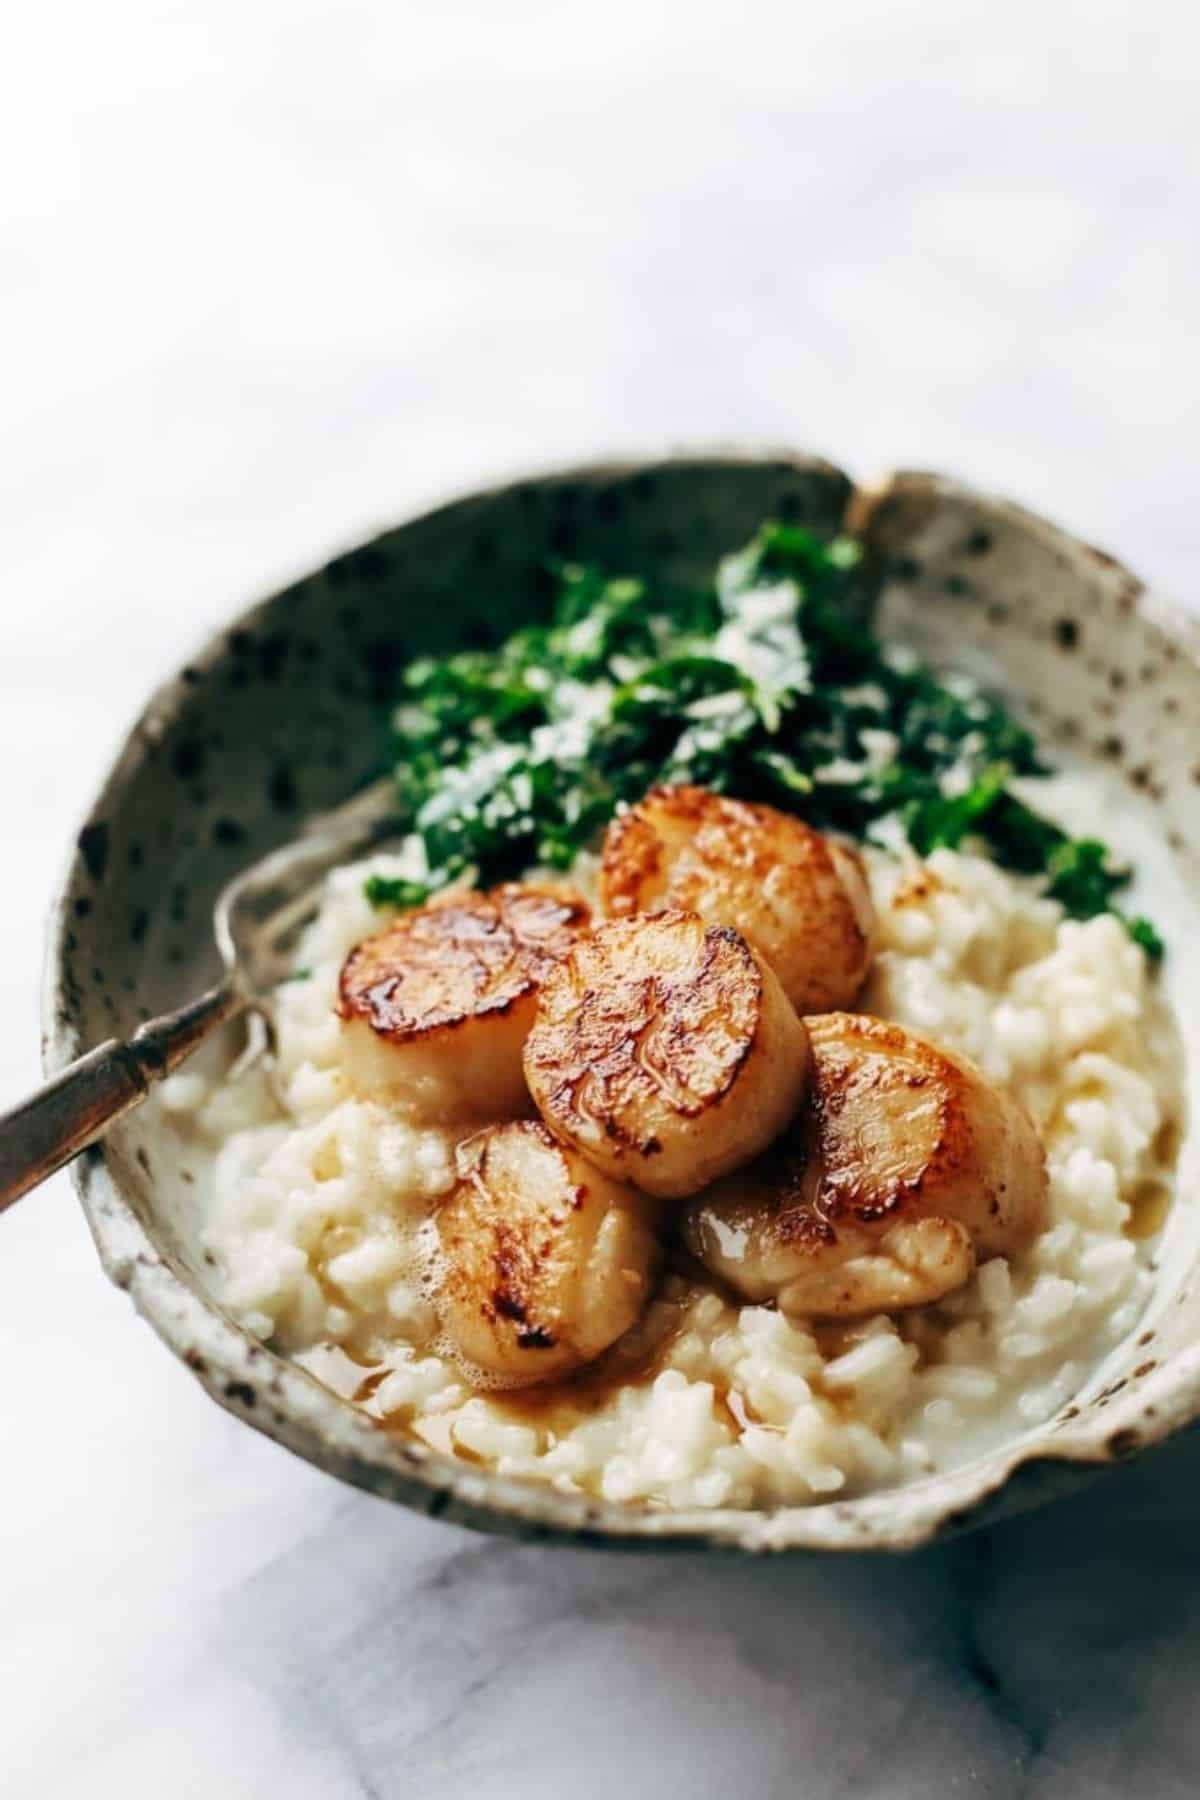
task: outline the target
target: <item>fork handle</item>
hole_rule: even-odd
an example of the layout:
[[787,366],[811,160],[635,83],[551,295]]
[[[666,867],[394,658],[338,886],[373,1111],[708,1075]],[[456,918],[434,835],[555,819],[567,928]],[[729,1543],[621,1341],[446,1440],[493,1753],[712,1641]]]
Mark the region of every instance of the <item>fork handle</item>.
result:
[[216,1028],[241,1008],[242,999],[228,978],[193,1002],[145,1023],[127,1040],[110,1039],[78,1059],[26,1100],[0,1117],[0,1213],[102,1136],[106,1129],[141,1103],[155,1083],[178,1067]]

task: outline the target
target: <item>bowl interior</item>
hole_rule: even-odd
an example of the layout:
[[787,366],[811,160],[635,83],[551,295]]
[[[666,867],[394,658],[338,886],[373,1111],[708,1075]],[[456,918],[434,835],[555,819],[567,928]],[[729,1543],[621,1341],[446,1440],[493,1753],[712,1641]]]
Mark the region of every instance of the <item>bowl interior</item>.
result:
[[[336,803],[384,765],[387,702],[398,667],[418,652],[497,640],[548,598],[547,561],[593,558],[614,571],[650,569],[666,581],[702,576],[767,515],[834,530],[847,512],[873,548],[883,627],[937,660],[975,669],[1010,691],[1066,754],[1103,771],[1126,838],[1153,874],[1152,908],[1172,944],[1165,977],[1177,999],[1200,990],[1194,894],[1200,854],[1195,746],[1200,707],[1198,635],[1145,598],[1126,571],[1038,519],[929,476],[900,476],[858,493],[843,474],[817,459],[704,457],[637,466],[613,465],[521,482],[453,503],[351,552],[253,610],[208,645],[148,706],[90,814],[56,914],[47,1007],[54,1065],[199,991],[217,972],[209,919],[217,892],[233,872],[294,833],[306,815]],[[302,1372],[251,1341],[216,1306],[200,1234],[200,1170],[167,1113],[151,1104],[79,1165],[84,1200],[105,1264],[221,1402],[308,1457],[367,1487],[497,1529],[779,1546],[899,1546],[1062,1484],[1077,1467],[1127,1454],[1200,1410],[1199,1331],[1195,1146],[1186,1144],[1152,1312],[1065,1414],[998,1455],[904,1491],[767,1515],[642,1513],[573,1499],[473,1470],[377,1429]],[[1179,1004],[1188,1069],[1198,1068],[1195,1024]],[[999,1498],[1010,1470],[1023,1462],[1026,1473]]]

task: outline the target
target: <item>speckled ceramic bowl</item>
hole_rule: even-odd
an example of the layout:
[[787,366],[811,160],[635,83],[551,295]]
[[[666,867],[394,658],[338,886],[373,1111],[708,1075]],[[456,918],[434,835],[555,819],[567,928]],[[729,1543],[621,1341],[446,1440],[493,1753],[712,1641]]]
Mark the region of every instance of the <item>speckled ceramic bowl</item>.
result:
[[[537,602],[547,552],[593,557],[616,569],[656,567],[673,576],[700,574],[768,514],[832,529],[847,513],[875,549],[884,625],[940,658],[987,667],[1024,700],[1044,735],[1122,775],[1153,817],[1193,892],[1200,886],[1200,627],[1144,595],[1139,582],[1111,559],[1030,514],[933,476],[904,473],[863,491],[825,462],[797,455],[712,455],[583,468],[508,485],[446,505],[355,550],[237,619],[150,701],[91,810],[52,920],[45,1020],[48,1070],[200,990],[216,973],[208,919],[216,893],[235,869],[292,835],[306,814],[339,802],[381,765],[385,697],[397,666],[417,651],[499,638]],[[956,1472],[873,1497],[763,1513],[655,1511],[601,1504],[481,1471],[386,1432],[238,1328],[213,1300],[188,1155],[166,1116],[153,1106],[132,1117],[76,1165],[78,1186],[105,1268],[219,1404],[304,1457],[351,1482],[427,1512],[521,1535],[609,1542],[819,1549],[906,1548],[1070,1488],[1095,1466],[1128,1457],[1200,1416],[1200,1313],[1195,1146],[1184,1148],[1179,1197],[1161,1250],[1156,1298],[1134,1335],[1051,1423]],[[1200,994],[1195,918],[1173,933],[1166,978],[1180,997]],[[1196,1007],[1180,1006],[1189,1069],[1199,1068]]]

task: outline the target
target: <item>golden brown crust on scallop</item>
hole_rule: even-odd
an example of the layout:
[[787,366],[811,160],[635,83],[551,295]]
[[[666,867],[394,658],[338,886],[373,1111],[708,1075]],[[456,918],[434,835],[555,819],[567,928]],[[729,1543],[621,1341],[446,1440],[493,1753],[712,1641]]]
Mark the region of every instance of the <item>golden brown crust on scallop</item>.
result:
[[437,1032],[452,1033],[469,1020],[504,1014],[533,992],[591,921],[588,906],[577,896],[552,888],[510,883],[484,893],[473,890],[453,893],[408,913],[351,951],[341,972],[338,1009],[342,1019],[362,1018],[379,1037],[398,1043]]
[[791,1115],[802,1091],[808,1061],[804,1030],[771,971],[735,930],[705,925],[696,915],[675,910],[605,924],[581,942],[545,982],[523,1058],[527,1082],[542,1115],[552,1129],[595,1161],[652,1192],[671,1196],[692,1192],[718,1169],[731,1167],[771,1139]]
[[832,1014],[805,1019],[814,1059],[808,1099],[791,1130],[741,1175],[718,1183],[690,1209],[684,1226],[687,1243],[711,1268],[754,1299],[775,1298],[788,1310],[848,1316],[927,1303],[968,1280],[977,1259],[1025,1248],[1046,1224],[1047,1184],[1044,1154],[1031,1120],[1016,1100],[992,1086],[970,1062],[897,1025],[862,1015]]
[[[527,1049],[527,1073],[536,1078],[539,1102],[546,1117],[567,1127],[579,1116],[601,1118],[606,1136],[646,1155],[656,1149],[643,1109],[645,1101],[666,1097],[672,1109],[693,1120],[720,1101],[728,1091],[752,1047],[762,989],[761,972],[744,941],[729,929],[684,928],[695,944],[682,981],[664,956],[662,969],[654,968],[651,942],[663,942],[678,929],[673,915],[662,915],[659,930],[638,925],[619,937],[612,931],[582,947],[547,998]],[[626,967],[625,952],[635,938],[644,936],[649,954],[633,969]]]
[[868,971],[875,920],[861,859],[851,847],[825,837],[792,815],[689,785],[659,786],[610,824],[603,845],[600,881],[601,909],[613,919],[669,907],[695,911],[708,922],[729,925],[741,932],[772,964],[792,1002],[802,1011],[820,1011],[852,1001]]
[[[923,1192],[941,1191],[971,1170],[975,1144],[966,1109],[980,1077],[948,1053],[894,1024],[864,1015],[831,1014],[807,1020],[815,1062],[810,1097],[822,1177],[813,1208],[821,1219],[847,1218],[863,1226],[882,1226],[902,1208],[919,1209]],[[994,1211],[991,1173],[981,1168],[974,1177],[983,1185],[985,1209]]]
[[556,1140],[540,1121],[522,1121],[486,1129],[459,1147],[457,1184],[434,1215],[443,1259],[438,1301],[446,1334],[467,1364],[512,1386],[523,1385],[571,1372],[601,1353],[636,1322],[650,1294],[659,1256],[651,1203],[635,1190],[610,1180]]
[[603,842],[599,880],[599,888],[602,910],[609,919],[632,917],[640,911],[651,910],[654,901],[661,898],[667,886],[664,871],[665,845],[646,817],[647,803],[671,793],[689,794],[697,790],[656,788],[649,791],[642,802],[615,816],[607,828]]

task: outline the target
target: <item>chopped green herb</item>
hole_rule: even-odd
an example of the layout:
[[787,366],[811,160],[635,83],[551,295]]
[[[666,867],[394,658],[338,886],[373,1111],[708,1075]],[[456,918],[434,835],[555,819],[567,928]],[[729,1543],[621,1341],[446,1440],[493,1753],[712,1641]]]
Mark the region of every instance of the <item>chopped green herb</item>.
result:
[[1048,891],[1075,918],[1088,918],[1110,909],[1111,897],[1116,889],[1128,882],[1130,871],[1112,866],[1110,854],[1104,844],[1093,838],[1063,842],[1052,853],[1047,862]]
[[1003,792],[1010,773],[1006,764],[994,764],[961,794],[949,797],[942,795],[910,801],[904,809],[903,817],[909,839],[919,854],[926,855],[937,847],[956,847],[973,827],[979,827]]
[[367,879],[364,885],[364,892],[370,904],[379,908],[412,908],[422,905],[429,897],[432,890],[431,885],[402,879],[373,875]]
[[[549,621],[524,627],[498,649],[422,659],[407,670],[394,723],[396,776],[402,819],[421,838],[431,875],[426,883],[372,877],[365,890],[374,906],[411,907],[470,868],[485,882],[517,874],[533,862],[564,870],[596,838],[617,807],[661,781],[687,781],[796,812],[816,826],[866,837],[886,820],[898,822],[918,853],[980,839],[1006,868],[1046,877],[1047,890],[1077,919],[1107,910],[1127,875],[1095,839],[1073,840],[1014,793],[1011,780],[1045,773],[1030,733],[966,677],[944,677],[870,633],[859,545],[845,536],[826,543],[801,527],[767,522],[746,547],[722,561],[712,585],[682,590],[574,564],[556,568],[557,596]],[[1130,935],[1153,957],[1162,944],[1146,920],[1125,919]]]
[[1153,962],[1161,961],[1165,953],[1165,943],[1158,931],[1151,922],[1143,916],[1131,916],[1119,914],[1130,936],[1144,951]]

